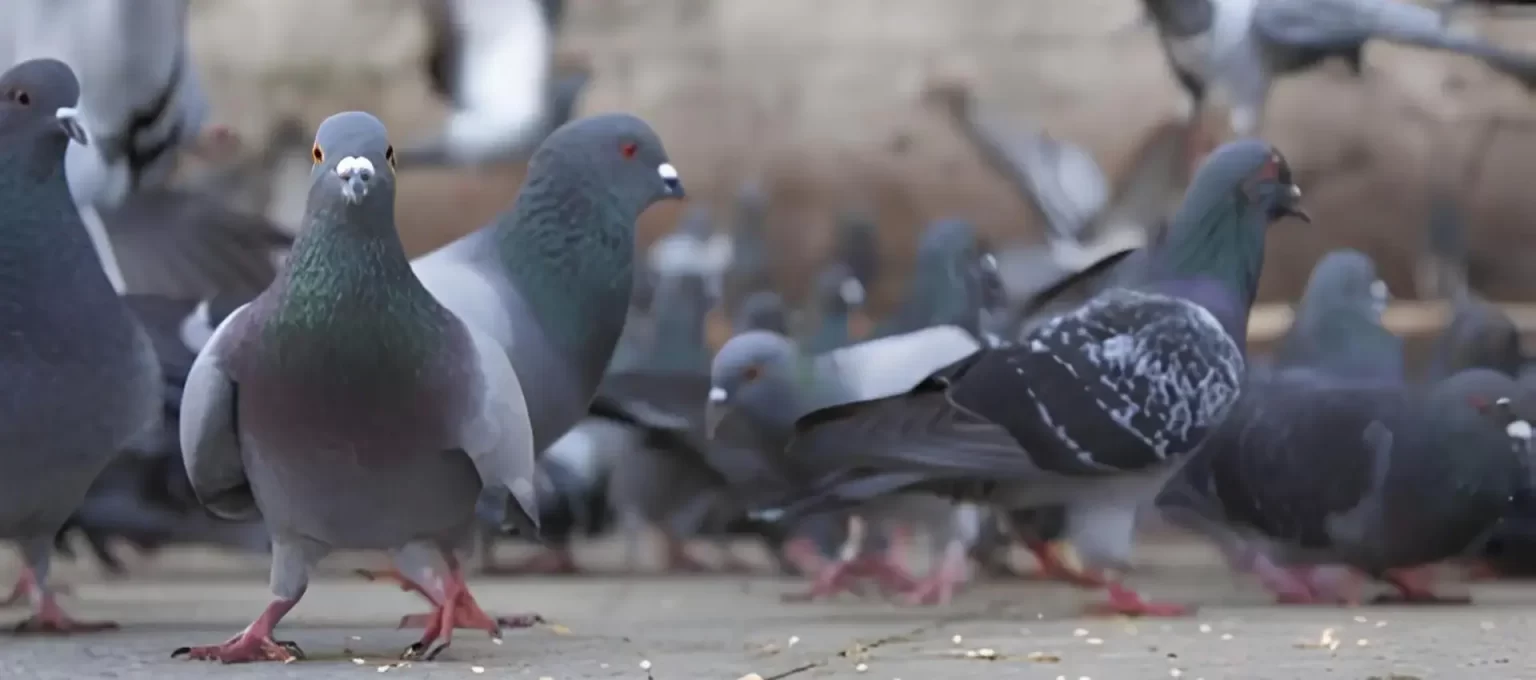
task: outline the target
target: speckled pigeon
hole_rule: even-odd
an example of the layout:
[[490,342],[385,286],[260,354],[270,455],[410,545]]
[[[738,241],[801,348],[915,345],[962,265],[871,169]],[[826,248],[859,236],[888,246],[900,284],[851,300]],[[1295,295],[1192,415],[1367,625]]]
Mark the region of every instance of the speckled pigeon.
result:
[[1528,88],[1536,87],[1536,57],[1501,48],[1483,39],[1452,31],[1437,10],[1402,0],[1142,0],[1157,25],[1164,54],[1197,110],[1212,96],[1224,98],[1229,108],[1229,131],[1238,135],[1257,134],[1273,79],[1308,69],[1331,57],[1344,58],[1359,74],[1363,46],[1374,40],[1455,52],[1478,59],[1519,81]]
[[1223,146],[1203,164],[1164,239],[1149,248],[1144,277],[1101,293],[1089,302],[1038,327],[1018,343],[992,348],[955,346],[948,356],[929,351],[930,361],[905,365],[885,378],[884,389],[801,417],[786,456],[834,468],[806,498],[783,509],[787,512],[860,502],[901,491],[924,490],[985,502],[1008,509],[1066,504],[1070,541],[1091,570],[1102,572],[1110,597],[1108,611],[1136,614],[1177,614],[1183,607],[1145,602],[1112,572],[1129,568],[1136,513],[1218,425],[1238,397],[1243,376],[1247,319],[1258,285],[1268,224],[1286,216],[1306,216],[1297,206],[1300,192],[1282,155],[1265,142],[1248,139]]
[[68,143],[87,141],[75,108],[80,90],[72,70],[59,60],[39,59],[22,62],[0,75],[0,174],[0,232],[5,254],[0,270],[0,325],[8,330],[0,340],[0,376],[7,398],[0,412],[0,450],[7,473],[0,482],[0,536],[19,543],[25,567],[11,599],[30,598],[34,613],[17,628],[22,631],[61,632],[95,630],[112,625],[74,621],[61,610],[48,583],[51,550],[55,534],[84,499],[91,484],[121,450],[152,432],[159,423],[161,398],[159,372],[151,342],[105,277],[71,196],[64,166]]
[[1342,248],[1326,254],[1315,267],[1302,298],[1294,322],[1280,342],[1274,357],[1275,367],[1309,367],[1334,377],[1399,382],[1405,377],[1403,341],[1381,325],[1381,317],[1390,300],[1390,292],[1385,282],[1379,279],[1373,261],[1361,252]]
[[406,650],[406,657],[434,656],[450,643],[454,628],[482,629],[499,638],[501,625],[482,611],[467,589],[455,553],[473,541],[476,499],[483,486],[509,496],[507,521],[530,535],[537,533],[533,432],[518,375],[498,341],[442,306],[414,276],[394,224],[395,156],[382,123],[364,112],[345,112],[326,119],[316,133],[310,197],[300,236],[277,282],[223,321],[192,366],[184,391],[180,437],[186,468],[198,499],[217,516],[239,520],[260,513],[272,536],[271,602],[252,624],[223,644],[178,648],[176,656],[234,662],[295,659],[302,655],[294,644],[273,640],[273,628],[303,597],[311,568],[332,549],[390,550],[409,586],[433,601],[433,613],[402,620],[426,626],[421,639]]
[[1253,379],[1244,398],[1195,461],[1207,465],[1205,492],[1223,520],[1248,541],[1253,569],[1282,602],[1358,601],[1353,582],[1326,565],[1344,564],[1370,577],[1386,580],[1399,591],[1396,599],[1412,602],[1445,600],[1431,591],[1429,573],[1420,568],[1462,554],[1485,537],[1518,497],[1529,496],[1530,424],[1514,415],[1511,401],[1520,397],[1512,379],[1484,368],[1465,371],[1429,387],[1404,388],[1397,384],[1336,378],[1309,369],[1284,369],[1268,379]]

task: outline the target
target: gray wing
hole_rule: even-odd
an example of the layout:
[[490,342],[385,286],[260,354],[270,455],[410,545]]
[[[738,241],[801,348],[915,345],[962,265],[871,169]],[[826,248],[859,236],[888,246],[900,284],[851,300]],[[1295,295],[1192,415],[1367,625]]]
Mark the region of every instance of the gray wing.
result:
[[1289,47],[1328,51],[1344,49],[1370,39],[1380,39],[1393,42],[1436,48],[1461,50],[1477,43],[1453,35],[1449,32],[1440,12],[1429,7],[1393,0],[1265,0],[1257,3],[1252,18],[1252,29],[1264,39]]
[[510,511],[505,521],[526,536],[538,536],[539,514],[534,480],[536,472],[533,430],[523,391],[517,375],[502,348],[487,335],[466,323],[465,327],[472,341],[479,378],[478,410],[469,413],[460,430],[461,447],[471,457],[486,489],[496,496],[509,491],[514,502],[502,504]]
[[218,517],[234,520],[250,520],[259,515],[244,469],[236,416],[237,385],[219,366],[219,358],[229,340],[228,329],[247,308],[242,306],[224,320],[194,361],[186,379],[181,406],[179,432],[183,459],[189,477],[198,500]]
[[812,369],[818,382],[829,387],[835,385],[838,389],[830,389],[812,399],[811,408],[822,408],[833,404],[875,400],[900,395],[908,392],[937,371],[979,351],[983,347],[974,335],[956,326],[944,325],[931,327],[908,333],[876,339],[841,348],[817,357]]
[[148,190],[132,194],[121,206],[101,213],[127,292],[153,294],[183,299],[201,299],[224,293],[254,297],[274,280],[279,260],[293,244],[291,235],[262,217],[230,211],[213,197],[172,190]]

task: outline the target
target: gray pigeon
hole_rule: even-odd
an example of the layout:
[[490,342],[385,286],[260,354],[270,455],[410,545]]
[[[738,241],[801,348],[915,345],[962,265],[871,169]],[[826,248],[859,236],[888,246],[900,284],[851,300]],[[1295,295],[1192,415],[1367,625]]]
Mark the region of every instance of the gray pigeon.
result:
[[1278,151],[1258,140],[1243,140],[1220,147],[1202,166],[1164,239],[1149,248],[1145,277],[1105,291],[1072,312],[1054,318],[1014,344],[985,349],[978,343],[956,343],[951,352],[924,352],[929,359],[886,370],[883,389],[801,417],[786,456],[830,468],[805,497],[780,509],[786,514],[863,502],[889,494],[922,490],[983,502],[1006,509],[1067,505],[1067,535],[1089,569],[1100,572],[1111,596],[1106,609],[1116,613],[1166,615],[1184,612],[1184,607],[1146,602],[1111,572],[1129,568],[1136,514],[1213,431],[1238,397],[1243,377],[1247,319],[1257,289],[1268,224],[1285,216],[1303,216],[1289,165]]
[[738,190],[735,202],[735,213],[730,239],[731,249],[730,268],[724,275],[723,312],[731,319],[747,296],[758,290],[775,290],[773,254],[768,241],[767,224],[768,195],[765,188],[755,182],[745,182]]
[[1252,547],[1245,559],[1282,602],[1359,601],[1349,574],[1330,567],[1340,564],[1394,585],[1402,602],[1445,601],[1430,589],[1429,573],[1421,568],[1465,553],[1488,534],[1519,497],[1529,497],[1530,424],[1514,415],[1510,403],[1520,395],[1511,378],[1483,369],[1466,370],[1431,387],[1404,388],[1396,384],[1336,378],[1308,369],[1289,369],[1248,384],[1249,393],[1205,445],[1196,462],[1203,465],[1204,494],[1222,519]]
[[866,210],[849,210],[841,214],[837,221],[837,242],[834,259],[849,268],[852,274],[866,291],[875,291],[880,282],[881,264],[880,239],[880,228],[873,214]]
[[303,655],[294,644],[273,640],[273,628],[304,594],[312,567],[333,548],[390,550],[402,582],[434,602],[433,613],[403,620],[423,624],[427,630],[405,655],[433,657],[449,644],[454,628],[482,629],[499,638],[501,625],[482,611],[466,588],[455,552],[473,542],[476,498],[483,486],[510,496],[508,521],[524,532],[537,533],[533,434],[518,376],[497,340],[440,305],[413,275],[394,223],[395,155],[383,124],[367,113],[345,112],[326,119],[316,133],[310,196],[300,237],[276,283],[223,321],[192,365],[184,391],[180,432],[185,465],[199,501],[220,518],[245,519],[260,513],[272,536],[272,601],[249,627],[222,644],[177,649],[175,656],[231,662],[296,659]]
[[61,610],[47,581],[54,536],[84,498],[92,483],[122,449],[153,432],[159,422],[161,398],[159,371],[150,341],[104,275],[71,196],[64,168],[68,143],[87,141],[75,107],[81,90],[71,69],[59,60],[41,59],[22,62],[0,76],[0,151],[9,161],[1,164],[0,238],[5,240],[4,276],[0,276],[0,325],[7,329],[0,342],[6,402],[0,414],[0,447],[9,473],[0,484],[0,535],[19,543],[25,565],[15,592],[32,598],[33,614],[18,626],[19,631],[52,632],[88,631],[114,626],[73,620]]
[[1274,357],[1276,368],[1309,367],[1334,377],[1400,382],[1405,378],[1403,341],[1381,325],[1381,317],[1391,298],[1386,283],[1378,278],[1375,265],[1367,255],[1351,249],[1340,249],[1326,254],[1315,267],[1302,298],[1295,320],[1281,341]]
[[853,342],[851,325],[852,315],[864,307],[867,289],[849,266],[839,262],[827,266],[818,274],[813,289],[814,317],[816,321],[804,344],[805,350],[812,355],[817,355],[849,345]]
[[1521,82],[1527,88],[1536,87],[1536,57],[1509,51],[1479,38],[1452,31],[1437,10],[1401,0],[1142,0],[1155,22],[1166,58],[1192,100],[1196,113],[1211,96],[1224,97],[1229,108],[1230,132],[1240,136],[1257,134],[1273,79],[1306,70],[1329,58],[1342,57],[1360,73],[1362,48],[1372,40],[1443,50],[1474,57]]
[[872,335],[876,338],[902,334],[937,325],[954,325],[978,335],[980,330],[983,282],[976,271],[983,255],[976,230],[970,222],[957,219],[943,219],[935,222],[926,229],[918,246],[917,258],[904,300],[894,314],[877,326]]
[[1504,310],[1479,296],[1471,287],[1465,240],[1465,228],[1451,189],[1437,184],[1433,191],[1429,227],[1429,248],[1434,260],[1421,273],[1432,274],[1431,288],[1450,300],[1452,312],[1450,322],[1433,344],[1429,367],[1429,377],[1435,381],[1469,368],[1487,368],[1517,378],[1528,361],[1522,351],[1520,330]]
[[746,298],[738,310],[732,324],[733,333],[738,334],[752,330],[765,330],[781,334],[789,334],[789,322],[787,309],[782,297],[776,291],[756,291]]
[[512,208],[488,226],[413,261],[414,273],[443,305],[503,346],[524,384],[538,386],[528,400],[537,451],[542,451],[585,416],[622,334],[634,282],[635,222],[641,212],[659,200],[682,198],[685,190],[660,141],[646,122],[627,114],[605,114],[572,121],[550,135],[531,159],[527,179]]

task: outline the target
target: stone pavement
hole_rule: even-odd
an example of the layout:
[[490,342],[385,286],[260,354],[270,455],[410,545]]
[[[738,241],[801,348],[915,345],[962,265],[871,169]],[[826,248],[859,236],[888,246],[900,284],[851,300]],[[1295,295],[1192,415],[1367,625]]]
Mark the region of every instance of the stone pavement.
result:
[[[780,596],[799,584],[768,578],[726,576],[475,580],[475,593],[492,612],[540,611],[551,623],[531,630],[509,631],[502,645],[463,631],[442,661],[398,666],[391,660],[415,635],[392,627],[398,616],[420,610],[421,603],[405,592],[348,578],[344,559],[331,562],[280,632],[303,647],[311,659],[307,662],[223,667],[167,658],[175,646],[217,642],[239,630],[266,603],[262,559],[174,554],[140,566],[131,580],[103,583],[86,569],[64,566],[60,579],[77,585],[72,611],[84,617],[118,619],[125,627],[119,632],[71,638],[0,638],[0,677],[33,680],[243,678],[362,678],[386,673],[410,678],[627,679],[650,680],[733,680],[755,673],[762,678],[852,678],[962,680],[982,678],[1136,680],[1167,677],[1217,680],[1478,678],[1492,680],[1536,677],[1536,660],[1526,645],[1536,637],[1536,590],[1517,584],[1477,586],[1475,607],[1385,608],[1278,608],[1192,551],[1157,547],[1135,581],[1155,597],[1201,603],[1199,615],[1185,619],[1132,621],[1077,617],[1088,596],[1060,586],[1018,582],[978,584],[949,607],[920,609],[852,598],[812,605],[780,603]],[[22,615],[14,610],[0,613],[6,624]],[[0,563],[0,574],[9,579],[15,570]]]

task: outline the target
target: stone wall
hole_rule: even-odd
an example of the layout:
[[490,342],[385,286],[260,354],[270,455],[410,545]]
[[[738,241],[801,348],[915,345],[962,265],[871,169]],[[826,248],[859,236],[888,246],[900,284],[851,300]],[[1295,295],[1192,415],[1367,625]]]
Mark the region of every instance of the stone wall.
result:
[[[1113,173],[1149,128],[1180,111],[1180,99],[1148,29],[1133,30],[1141,3],[1128,0],[567,0],[567,24],[559,49],[588,57],[597,75],[583,105],[587,112],[626,108],[652,121],[667,143],[694,199],[726,206],[735,187],[747,177],[764,179],[775,197],[773,219],[786,261],[801,264],[821,251],[832,214],[841,208],[872,204],[893,235],[888,252],[898,268],[910,260],[911,235],[924,221],[946,214],[972,218],[994,237],[1035,233],[1022,203],[985,170],[940,118],[917,102],[921,83],[936,70],[968,72],[987,102],[1044,122],[1052,132],[1086,143]],[[1372,45],[1363,81],[1335,68],[1284,83],[1274,92],[1267,132],[1298,168],[1316,224],[1287,226],[1272,237],[1263,295],[1270,298],[1295,294],[1319,252],[1346,244],[1378,256],[1395,291],[1409,291],[1411,258],[1420,250],[1430,172],[1476,165],[1480,176],[1462,195],[1473,222],[1477,278],[1491,295],[1506,298],[1536,294],[1536,261],[1527,216],[1536,206],[1532,127],[1519,121],[1536,118],[1536,101],[1469,60]],[[337,109],[362,107],[381,113],[398,138],[424,134],[442,113],[424,84],[419,58],[426,40],[415,0],[195,0],[192,30],[195,52],[220,120],[254,136],[276,115],[296,112],[312,123]],[[401,207],[411,246],[420,249],[476,225],[510,200],[519,179],[509,171],[472,176],[417,172],[407,178]],[[1536,45],[1536,20],[1477,27],[1505,44]],[[1493,118],[1508,119],[1485,158],[1469,163],[1467,142]],[[649,214],[644,231],[652,236],[675,219],[675,207]]]

